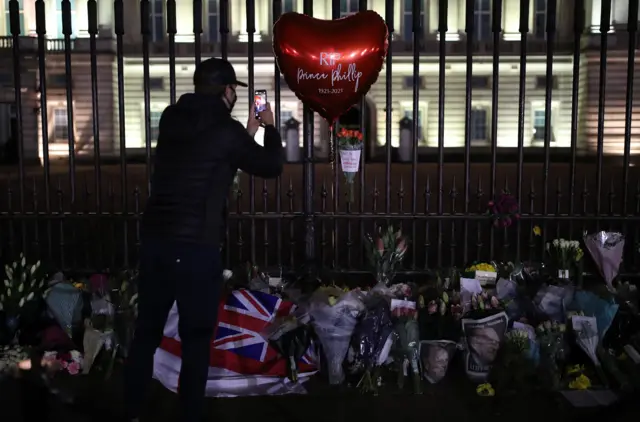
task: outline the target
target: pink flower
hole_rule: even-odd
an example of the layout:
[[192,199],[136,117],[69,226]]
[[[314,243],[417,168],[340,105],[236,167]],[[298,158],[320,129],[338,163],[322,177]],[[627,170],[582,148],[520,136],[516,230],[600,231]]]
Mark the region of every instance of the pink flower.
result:
[[77,362],[71,362],[67,367],[68,372],[72,375],[77,375],[80,371],[80,364]]
[[433,314],[437,312],[438,308],[438,307],[435,301],[430,301],[427,308],[428,314]]
[[497,297],[493,296],[491,298],[490,304],[491,302],[491,307],[496,308],[500,307],[499,306],[499,301]]

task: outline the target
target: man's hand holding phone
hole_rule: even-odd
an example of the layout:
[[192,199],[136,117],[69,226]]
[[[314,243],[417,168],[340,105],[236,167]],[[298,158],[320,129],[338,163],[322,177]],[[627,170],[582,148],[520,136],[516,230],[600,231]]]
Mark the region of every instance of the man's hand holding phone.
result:
[[267,102],[264,110],[256,114],[259,116],[256,119],[255,104],[251,104],[250,109],[249,118],[247,124],[247,130],[251,136],[255,136],[258,129],[262,124],[263,126],[270,125],[274,125],[274,118],[272,110],[269,102]]

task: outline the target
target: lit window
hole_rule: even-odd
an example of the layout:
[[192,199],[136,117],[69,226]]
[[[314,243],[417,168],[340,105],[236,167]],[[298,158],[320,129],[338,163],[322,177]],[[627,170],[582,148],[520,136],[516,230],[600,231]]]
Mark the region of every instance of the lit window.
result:
[[163,0],[151,0],[150,5],[150,22],[151,42],[159,42],[164,40],[165,29],[164,26],[164,4]]
[[491,29],[491,0],[474,0],[474,34],[476,39],[481,41],[490,39],[492,34]]
[[340,7],[340,17],[344,17],[358,12],[359,10],[359,4],[358,0],[341,0]]
[[282,13],[295,12],[295,6],[296,0],[284,0],[282,3]]
[[[403,39],[406,41],[411,41],[413,38],[413,0],[404,0],[403,9]],[[425,16],[425,2],[421,0],[420,5],[420,20],[423,24],[423,26],[426,21]]]
[[[533,142],[540,143],[545,141],[545,115],[546,115],[544,106],[533,109],[532,124],[532,138]],[[553,126],[553,112],[552,110],[550,117],[551,118],[550,125],[551,134],[550,139],[550,143],[555,141]]]
[[534,5],[534,38],[545,39],[546,37],[546,30],[547,8],[547,0],[535,0]]
[[488,138],[488,112],[486,108],[474,107],[471,111],[469,118],[469,130],[470,134],[471,142],[475,142],[482,143],[487,142]]
[[219,4],[218,0],[208,0],[207,5],[207,18],[208,38],[209,42],[217,42],[219,39],[219,32],[220,28],[219,19]]
[[50,141],[57,143],[68,142],[69,127],[66,108],[57,108],[53,110],[53,121],[54,125],[53,130],[53,138],[55,138]]

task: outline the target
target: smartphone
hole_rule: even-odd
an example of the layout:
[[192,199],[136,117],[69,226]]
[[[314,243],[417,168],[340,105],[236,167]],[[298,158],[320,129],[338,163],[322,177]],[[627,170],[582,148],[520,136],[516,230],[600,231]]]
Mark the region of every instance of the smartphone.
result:
[[265,111],[267,106],[267,91],[265,90],[255,90],[254,93],[255,116],[257,118],[259,117],[259,113]]

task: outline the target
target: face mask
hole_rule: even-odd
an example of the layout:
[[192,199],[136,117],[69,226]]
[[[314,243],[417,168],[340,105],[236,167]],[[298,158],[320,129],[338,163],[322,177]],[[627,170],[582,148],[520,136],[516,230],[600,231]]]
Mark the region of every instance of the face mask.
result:
[[235,89],[232,88],[233,94],[233,99],[231,100],[230,101],[227,97],[227,101],[229,106],[229,109],[230,113],[233,109],[237,101],[237,95]]

